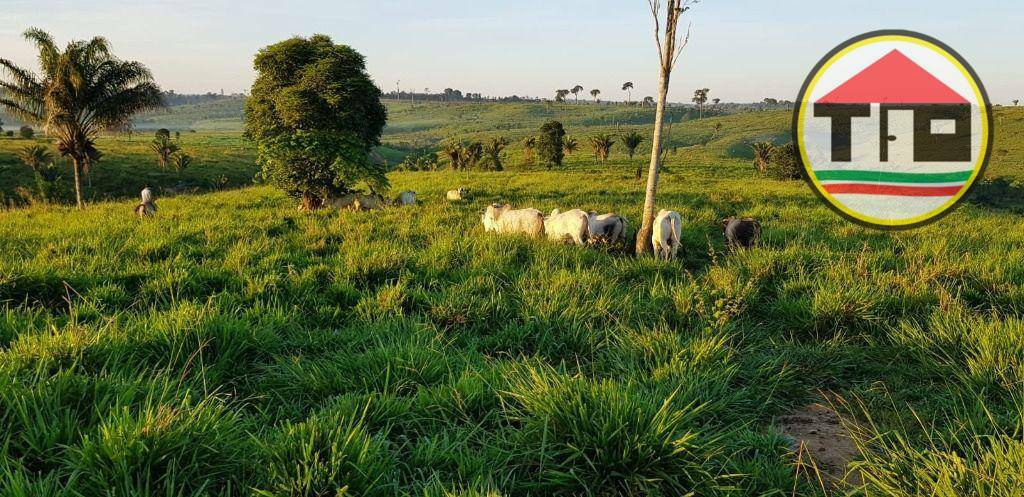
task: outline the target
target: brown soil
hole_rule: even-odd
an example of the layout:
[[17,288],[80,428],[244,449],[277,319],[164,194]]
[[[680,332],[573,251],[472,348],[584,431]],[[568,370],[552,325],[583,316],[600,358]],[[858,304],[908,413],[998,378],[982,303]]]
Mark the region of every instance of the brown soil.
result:
[[794,440],[792,450],[796,453],[798,471],[815,482],[821,480],[826,486],[837,487],[845,484],[858,485],[862,482],[859,473],[855,471],[849,471],[849,465],[859,454],[847,431],[840,423],[838,414],[831,408],[815,403],[796,410],[784,416],[778,417],[774,423],[778,432]]

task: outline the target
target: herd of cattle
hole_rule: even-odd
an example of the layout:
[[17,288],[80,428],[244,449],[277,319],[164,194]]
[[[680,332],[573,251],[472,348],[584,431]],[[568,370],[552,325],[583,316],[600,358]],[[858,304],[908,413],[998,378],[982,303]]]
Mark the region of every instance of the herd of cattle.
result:
[[[546,217],[541,211],[532,208],[514,209],[508,204],[497,204],[488,205],[481,213],[481,220],[486,232],[523,234],[533,237],[544,237],[558,241],[567,241],[580,246],[598,243],[612,245],[628,243],[626,218],[614,213],[599,214],[593,211],[574,209],[563,212],[556,208]],[[682,218],[677,211],[661,210],[655,218],[652,230],[652,243],[656,256],[666,259],[675,258],[681,245]],[[387,204],[397,206],[408,206],[416,204],[416,192],[408,190],[401,192],[393,201],[387,201],[378,195],[355,193],[328,199],[324,205],[338,209],[351,209],[365,211],[381,209]],[[761,225],[756,219],[727,217],[721,221],[726,245],[730,248],[751,248],[760,241]],[[134,212],[141,217],[149,217],[156,213],[155,195],[148,186],[141,191],[141,200]],[[469,198],[469,192],[464,187],[446,192],[446,200],[458,203]]]
[[[483,211],[481,219],[486,232],[507,233],[517,233],[559,241],[570,241],[577,245],[598,243],[615,244],[627,242],[625,218],[615,213],[598,214],[593,211],[574,209],[565,212],[555,209],[546,217],[541,211],[532,208],[514,209],[509,204],[491,204]],[[682,221],[679,212],[661,209],[655,218],[652,230],[652,243],[656,256],[665,259],[675,258],[681,246]],[[728,248],[751,248],[760,241],[761,224],[755,219],[730,217],[722,220],[723,232]]]

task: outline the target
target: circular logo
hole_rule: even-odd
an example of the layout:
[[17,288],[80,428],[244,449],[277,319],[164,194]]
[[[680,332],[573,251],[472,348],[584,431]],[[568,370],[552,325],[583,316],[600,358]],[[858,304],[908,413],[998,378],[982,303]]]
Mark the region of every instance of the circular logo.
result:
[[826,55],[810,73],[800,92],[794,112],[793,137],[809,184],[835,211],[854,222],[882,229],[905,229],[932,221],[951,211],[981,175],[988,158],[992,135],[991,111],[987,95],[977,75],[962,57],[942,42],[916,32],[887,30],[868,33],[846,41]]

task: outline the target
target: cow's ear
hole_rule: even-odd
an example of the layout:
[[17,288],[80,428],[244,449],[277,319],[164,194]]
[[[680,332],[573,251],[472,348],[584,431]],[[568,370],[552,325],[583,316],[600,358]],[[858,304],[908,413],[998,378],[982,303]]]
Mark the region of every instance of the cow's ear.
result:
[[732,217],[725,217],[727,218],[723,218],[721,222],[723,228],[726,228],[730,222],[735,218]]

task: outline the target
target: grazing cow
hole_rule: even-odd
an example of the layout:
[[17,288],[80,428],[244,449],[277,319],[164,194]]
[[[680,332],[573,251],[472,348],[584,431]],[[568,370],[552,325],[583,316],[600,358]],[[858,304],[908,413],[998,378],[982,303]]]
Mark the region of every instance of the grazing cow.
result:
[[462,201],[468,198],[469,194],[469,190],[465,188],[460,188],[453,190],[449,190],[446,194],[447,200],[452,201]]
[[416,200],[415,199],[416,191],[407,190],[400,193],[396,199],[395,204],[399,206],[405,206],[414,205]]
[[666,259],[675,258],[680,246],[681,218],[677,211],[660,210],[654,221],[653,227],[652,242],[656,256]]
[[545,232],[549,239],[559,241],[570,240],[577,245],[584,245],[587,241],[589,237],[589,222],[587,213],[579,209],[574,209],[563,213],[556,209],[544,220]]
[[751,248],[760,242],[761,226],[759,222],[752,218],[746,218],[738,219],[734,217],[729,217],[722,220],[723,231],[725,238],[727,247],[731,249],[744,248]]
[[156,213],[157,209],[155,202],[155,197],[150,187],[147,186],[143,188],[140,194],[140,203],[135,207],[134,212],[140,217],[148,217],[152,216]]
[[516,210],[507,204],[492,204],[486,208],[481,217],[486,232],[507,233],[523,233],[533,237],[540,237],[544,235],[545,230],[543,214],[538,210],[530,208]]
[[589,234],[589,242],[594,243],[601,242],[613,245],[617,243],[626,241],[626,222],[623,217],[612,213],[603,214],[599,215],[593,211],[588,212]]

